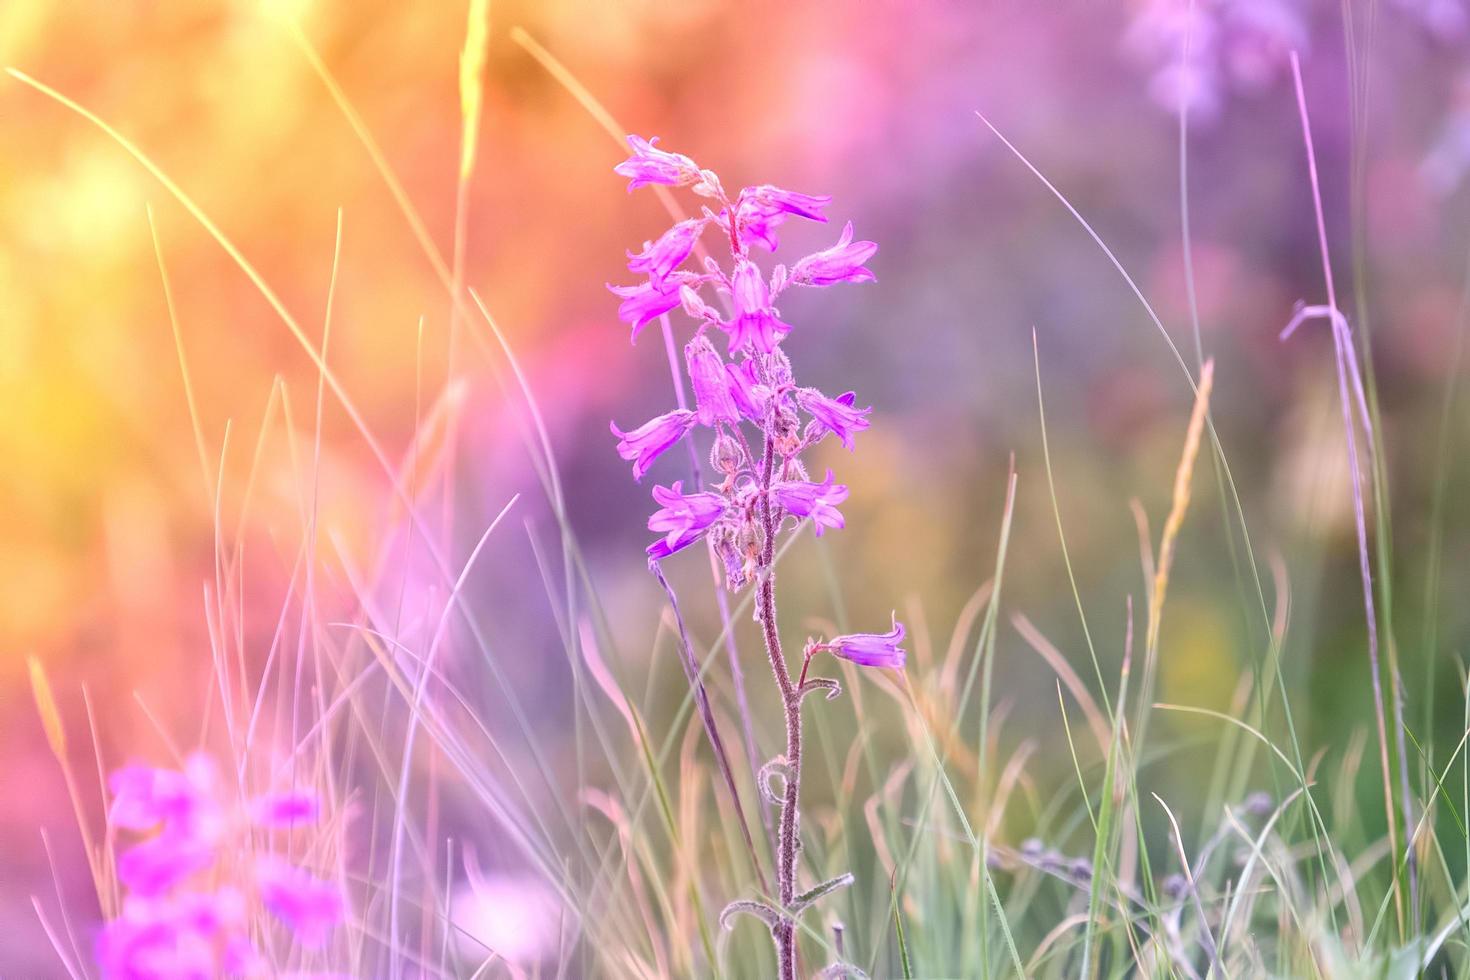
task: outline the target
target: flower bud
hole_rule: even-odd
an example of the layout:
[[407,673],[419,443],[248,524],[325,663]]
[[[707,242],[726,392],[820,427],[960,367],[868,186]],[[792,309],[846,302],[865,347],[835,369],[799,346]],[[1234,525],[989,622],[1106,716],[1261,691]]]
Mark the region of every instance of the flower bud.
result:
[[681,307],[688,316],[697,320],[718,320],[718,314],[702,299],[694,288],[686,284],[680,287],[679,294]]
[[792,387],[794,383],[792,368],[788,357],[779,347],[767,353],[764,362],[766,383],[776,390]]
[[760,527],[754,520],[746,519],[737,528],[735,536],[735,544],[744,562],[744,567],[747,575],[758,566],[763,544],[764,536]]
[[741,554],[736,544],[736,531],[728,522],[720,522],[709,531],[710,540],[725,569],[727,590],[737,591],[746,584],[747,579]]
[[782,404],[777,407],[772,419],[772,432],[777,451],[783,456],[793,456],[800,446],[799,431],[799,417],[787,406]]
[[712,447],[710,455],[710,463],[713,469],[729,477],[738,472],[743,461],[743,451],[737,441],[728,434],[722,431],[716,438]]

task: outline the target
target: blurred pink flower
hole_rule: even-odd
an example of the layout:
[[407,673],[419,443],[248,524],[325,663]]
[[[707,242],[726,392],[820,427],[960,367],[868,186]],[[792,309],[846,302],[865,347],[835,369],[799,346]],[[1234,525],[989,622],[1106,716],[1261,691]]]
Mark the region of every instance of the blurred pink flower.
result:
[[320,945],[343,916],[343,898],[336,886],[318,879],[273,855],[265,855],[255,862],[255,878],[262,903],[292,929],[300,941],[311,946]]
[[[318,806],[313,795],[295,792],[262,795],[242,806],[226,791],[213,760],[200,752],[188,757],[182,771],[133,765],[115,771],[108,780],[113,796],[108,812],[112,827],[156,834],[120,853],[117,863],[119,881],[127,890],[119,916],[106,924],[97,943],[97,961],[104,977],[131,980],[181,980],[253,972],[258,959],[251,945],[248,896],[252,894],[286,924],[301,942],[320,943],[341,918],[343,901],[336,886],[318,880],[260,848],[260,832],[317,820]],[[190,889],[208,872],[213,891]],[[242,880],[229,880],[242,866],[250,870]]]
[[1470,13],[1462,0],[1393,0],[1394,6],[1413,19],[1434,38],[1443,42],[1457,41],[1464,37],[1470,27]]
[[1304,53],[1311,42],[1303,9],[1298,0],[1151,0],[1131,22],[1123,37],[1122,48],[1135,62],[1151,71],[1147,93],[1160,107],[1175,113],[1184,107],[1197,122],[1209,123],[1218,117],[1231,91],[1252,95],[1273,84],[1283,73],[1292,50]]
[[466,863],[467,881],[456,887],[451,899],[450,911],[460,955],[466,961],[477,965],[493,954],[509,963],[527,965],[539,963],[556,953],[563,935],[575,926],[571,914],[551,887],[540,877],[525,873],[483,873],[470,858]]

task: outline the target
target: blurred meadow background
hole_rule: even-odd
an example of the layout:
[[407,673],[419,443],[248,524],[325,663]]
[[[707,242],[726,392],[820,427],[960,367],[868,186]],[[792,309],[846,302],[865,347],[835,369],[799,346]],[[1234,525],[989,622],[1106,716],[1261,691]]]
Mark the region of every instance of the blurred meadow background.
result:
[[[1069,211],[977,117],[978,110],[1066,195],[1153,303],[1185,366],[1214,357],[1213,414],[1268,605],[1288,623],[1279,652],[1297,739],[1332,765],[1369,745],[1361,779],[1323,787],[1349,803],[1345,836],[1376,841],[1385,832],[1349,481],[1331,335],[1309,322],[1287,343],[1277,337],[1300,301],[1324,302],[1320,252],[1287,48],[1299,49],[1339,294],[1370,372],[1383,483],[1374,582],[1408,695],[1405,720],[1420,749],[1443,764],[1463,731],[1462,663],[1470,637],[1470,414],[1460,384],[1470,215],[1470,20],[1455,0],[1234,3],[1276,16],[1274,34],[1197,35],[1187,137],[1189,239],[1181,235],[1180,122],[1171,100],[1182,36],[1158,25],[1157,4],[491,2],[471,177],[461,182],[466,4],[275,1],[0,3],[0,60],[92,111],[141,150],[231,242],[320,347],[339,236],[326,360],[458,570],[514,497],[462,587],[516,710],[457,618],[437,655],[489,730],[506,737],[492,770],[545,772],[529,795],[610,793],[614,766],[587,756],[584,704],[595,701],[624,744],[609,748],[625,775],[639,764],[616,705],[579,675],[590,646],[637,703],[655,744],[689,756],[669,764],[677,810],[718,822],[723,791],[678,711],[689,689],[675,656],[664,597],[645,568],[647,489],[630,481],[606,425],[628,425],[668,409],[668,361],[655,329],[632,348],[604,283],[627,281],[623,253],[663,231],[661,210],[610,169],[626,155],[537,52],[545,50],[629,132],[660,136],[728,184],[760,183],[825,194],[879,248],[877,283],[782,307],[799,326],[786,346],[807,382],[832,392],[855,388],[874,416],[854,455],[824,446],[852,492],[843,533],[801,540],[782,578],[788,632],[909,622],[914,686],[941,702],[943,662],[959,623],[992,573],[1011,460],[1018,476],[1003,599],[994,631],[992,709],[1000,764],[1023,748],[1019,797],[992,830],[1010,848],[1033,835],[1070,852],[1091,851],[1089,834],[1047,828],[1043,802],[1077,785],[1054,674],[1026,634],[1043,636],[1096,688],[1064,563],[1043,459],[1038,364],[1058,507],[1073,571],[1107,684],[1116,685],[1128,598],[1145,605],[1137,511],[1157,541],[1194,396],[1184,369],[1127,284]],[[447,604],[362,430],[252,280],[180,201],[103,130],[13,75],[0,76],[0,974],[63,975],[34,908],[64,909],[84,946],[100,915],[62,772],[32,700],[28,655],[45,667],[66,731],[83,811],[101,825],[94,749],[111,766],[221,742],[218,663],[248,687],[310,649],[343,655],[361,609],[374,602],[423,645]],[[1270,638],[1230,498],[1209,449],[1202,453],[1163,618],[1155,700],[1228,712]],[[436,874],[461,893],[474,855],[478,913],[521,970],[576,960],[577,927],[453,767],[423,750],[408,764],[436,829],[460,842]],[[867,754],[850,802],[822,776],[805,789],[880,901],[848,924],[865,961],[893,952],[867,931],[893,925],[884,911],[892,855],[869,842],[862,802],[927,749],[897,707],[867,708]],[[1225,727],[1218,720],[1159,712],[1150,734],[1171,747],[1139,774],[1193,835],[1210,817],[1202,774]],[[536,467],[536,420],[486,319],[468,301],[457,315],[447,286],[472,286],[500,329],[535,397],[565,498],[577,569]],[[666,562],[697,644],[709,650],[721,628],[702,558]],[[767,756],[779,746],[779,719],[748,614],[735,617],[758,736]],[[348,868],[370,851],[361,830],[376,797],[343,788]],[[855,724],[847,713],[823,735],[838,784]],[[403,702],[378,691],[374,716],[401,752]],[[723,657],[712,663],[711,694],[739,742]],[[825,247],[834,227],[790,228],[791,253]],[[731,888],[751,887],[735,849],[712,859]],[[277,735],[308,717],[272,693]],[[706,916],[740,894],[705,884]],[[1141,814],[1169,855],[1166,820],[1156,809]],[[978,653],[960,625],[960,678]],[[1466,853],[1448,854],[1446,874],[1463,877]],[[851,674],[857,699],[888,700]]]

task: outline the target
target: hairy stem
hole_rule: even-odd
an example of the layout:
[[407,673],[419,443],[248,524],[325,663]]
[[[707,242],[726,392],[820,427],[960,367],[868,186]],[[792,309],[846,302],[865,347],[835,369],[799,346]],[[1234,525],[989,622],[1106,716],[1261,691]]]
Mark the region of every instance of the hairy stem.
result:
[[[763,497],[762,516],[764,535],[759,571],[758,608],[767,652],[782,701],[786,732],[786,763],[788,768],[778,830],[777,855],[778,899],[783,910],[790,906],[796,894],[796,873],[799,844],[799,797],[802,761],[802,737],[799,692],[791,677],[782,649],[776,615],[774,581],[774,541],[779,523],[768,493]],[[796,938],[794,921],[783,915],[774,929],[780,980],[796,980]],[[764,456],[762,485],[769,489],[774,469],[774,448],[768,438]]]

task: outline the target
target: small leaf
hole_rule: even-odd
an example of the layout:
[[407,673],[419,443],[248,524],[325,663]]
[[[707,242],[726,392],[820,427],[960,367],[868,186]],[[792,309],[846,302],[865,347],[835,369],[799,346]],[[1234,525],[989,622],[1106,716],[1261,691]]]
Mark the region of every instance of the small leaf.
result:
[[734,929],[732,919],[739,914],[750,915],[759,919],[770,929],[774,930],[780,921],[780,915],[776,909],[762,902],[751,900],[739,900],[729,903],[719,914],[719,925],[727,931]]
[[842,691],[841,685],[837,680],[828,678],[812,678],[803,683],[798,692],[799,698],[804,700],[806,696],[818,690],[824,690],[826,699],[830,701],[835,699],[841,695]]
[[822,883],[794,898],[791,903],[788,910],[789,914],[794,917],[801,914],[810,905],[832,892],[852,884],[856,878],[850,873],[845,873]]

